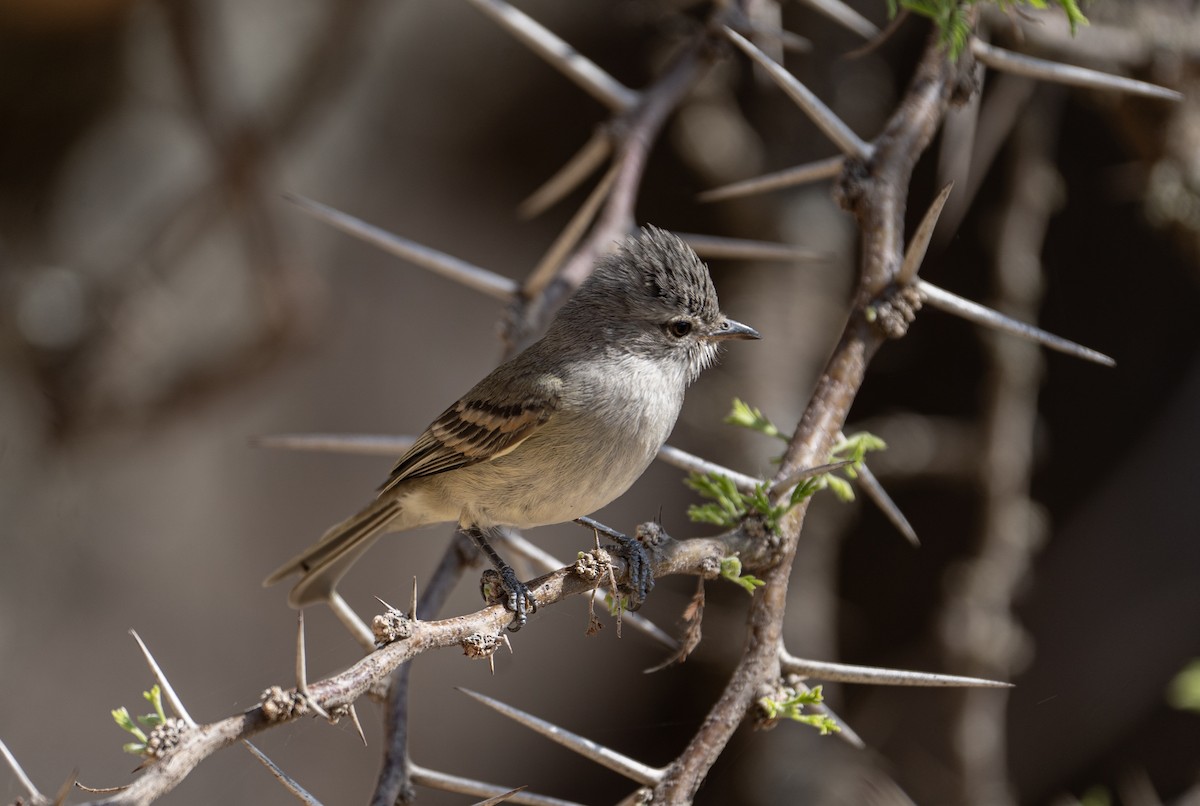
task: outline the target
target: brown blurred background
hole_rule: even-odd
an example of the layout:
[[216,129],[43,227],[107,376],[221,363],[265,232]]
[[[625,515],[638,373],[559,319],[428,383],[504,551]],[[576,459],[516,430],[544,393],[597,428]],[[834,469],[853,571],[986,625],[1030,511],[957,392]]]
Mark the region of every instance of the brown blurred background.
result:
[[[140,714],[151,679],[127,630],[138,629],[198,721],[209,721],[252,706],[265,686],[292,681],[294,620],[282,590],[259,587],[267,572],[366,500],[389,467],[388,459],[267,451],[251,439],[276,432],[414,433],[497,361],[501,306],[310,221],[281,195],[297,192],[514,278],[527,274],[583,197],[582,191],[532,223],[513,211],[607,116],[603,109],[464,3],[423,0],[74,0],[0,0],[0,736],[45,792],[76,771],[88,786],[119,785],[135,764],[108,712],[121,704]],[[1040,804],[1101,786],[1122,802],[1147,779],[1167,802],[1192,789],[1200,771],[1200,719],[1165,704],[1167,681],[1200,650],[1200,538],[1193,513],[1200,431],[1197,66],[1195,48],[1157,46],[1135,67],[1188,94],[1178,107],[1039,88],[1023,109],[1050,122],[1043,152],[1060,173],[1061,206],[1046,230],[1041,325],[1115,356],[1115,371],[1041,352],[1031,509],[1013,527],[1041,547],[1011,593],[1023,629],[993,624],[1015,681],[1005,717],[972,729],[1004,733],[1012,786],[995,801]],[[994,380],[977,330],[930,309],[875,361],[853,417],[892,442],[876,468],[924,542],[913,551],[870,505],[820,501],[807,525],[789,613],[789,648],[799,655],[952,673],[978,673],[955,652],[953,603],[967,573],[987,591],[990,568],[968,570],[981,540],[980,431]],[[697,204],[697,192],[834,153],[783,96],[733,59],[720,63],[669,124],[650,164],[637,219],[682,231],[783,240],[826,253],[819,265],[712,263],[724,309],[764,333],[761,344],[735,345],[691,393],[672,443],[748,472],[767,473],[777,446],[719,422],[736,394],[790,428],[841,325],[852,280],[857,232],[821,185],[729,203]],[[702,647],[684,666],[645,676],[664,652],[630,629],[587,638],[584,600],[542,612],[497,661],[496,674],[449,651],[415,665],[412,756],[423,765],[590,803],[616,802],[631,785],[484,711],[453,688],[476,688],[656,765],[675,757],[718,693],[741,646],[746,595],[732,585],[710,583]],[[858,752],[799,725],[739,734],[700,794],[701,803],[867,803],[885,773],[921,804],[960,801],[964,736],[954,728],[962,701],[954,692],[830,687],[829,702],[872,747]],[[927,29],[912,20],[880,50],[846,59],[862,41],[795,3],[783,21],[815,46],[788,63],[863,136],[875,135],[899,94]],[[694,4],[541,0],[520,6],[633,88],[652,79],[672,43],[705,8]],[[364,749],[350,726],[303,722],[264,734],[259,745],[327,804],[366,802],[380,760],[377,708],[360,707],[371,746]],[[997,295],[992,266],[1022,144],[1008,140],[956,231],[932,251],[923,277],[983,302]],[[347,598],[370,613],[374,594],[402,605],[445,547],[446,528],[386,539],[347,581]],[[247,753],[232,748],[203,764],[169,803],[288,803],[290,798]],[[693,534],[681,472],[659,465],[600,519],[626,530],[656,517],[675,535]],[[310,673],[324,675],[353,662],[358,650],[325,611],[309,618]],[[695,587],[692,580],[662,580],[644,613],[671,629]],[[533,534],[550,552],[569,558],[591,538],[565,525]],[[920,164],[910,205],[919,216],[939,183],[934,154]],[[1195,27],[1194,3],[1150,5]],[[473,584],[462,584],[449,611],[474,610]],[[24,794],[7,772],[0,774],[0,801]],[[858,2],[866,17],[885,25],[884,3]],[[422,803],[470,802],[422,791]],[[1121,26],[1132,4],[1108,3]]]

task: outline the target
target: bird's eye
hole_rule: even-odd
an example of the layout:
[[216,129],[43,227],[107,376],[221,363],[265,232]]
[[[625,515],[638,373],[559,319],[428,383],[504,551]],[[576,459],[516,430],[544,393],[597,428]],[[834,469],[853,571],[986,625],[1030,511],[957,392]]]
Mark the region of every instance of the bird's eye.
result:
[[670,322],[667,327],[670,334],[676,337],[682,338],[691,332],[692,328],[692,322],[681,319]]

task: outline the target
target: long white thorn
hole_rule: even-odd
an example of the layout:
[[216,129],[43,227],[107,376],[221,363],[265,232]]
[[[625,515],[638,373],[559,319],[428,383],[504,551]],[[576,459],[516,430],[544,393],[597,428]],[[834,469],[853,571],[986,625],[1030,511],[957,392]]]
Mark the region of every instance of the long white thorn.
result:
[[297,693],[303,696],[307,701],[310,708],[328,721],[330,716],[310,695],[307,678],[306,637],[305,630],[304,612],[301,608],[297,614],[296,663],[295,675]]
[[473,806],[498,806],[498,804],[505,802],[514,802],[512,798],[527,788],[523,786],[508,791],[501,794],[473,804]]
[[1039,343],[1052,350],[1110,367],[1116,364],[1113,358],[1063,338],[1054,335],[1034,326],[1015,320],[987,307],[958,296],[918,278],[916,284],[926,304],[984,326]]
[[857,470],[858,482],[865,495],[873,502],[900,533],[914,546],[920,546],[920,540],[914,528],[867,465],[863,464]]
[[711,259],[726,259],[760,261],[813,262],[828,259],[826,254],[813,250],[782,243],[686,233],[677,233],[700,257]]
[[[844,460],[811,467],[802,468],[783,479],[771,485],[770,494],[776,494],[790,490],[803,480],[834,471],[854,464],[854,460]],[[844,435],[840,435],[840,439],[845,439]]]
[[407,450],[416,439],[410,436],[342,434],[278,434],[253,438],[250,443],[258,447],[299,451],[323,452],[366,455],[398,456]]
[[703,474],[714,473],[724,476],[730,479],[740,491],[749,493],[754,491],[756,487],[764,483],[762,479],[747,475],[707,460],[665,443],[660,449],[657,458],[665,463],[686,471]]
[[138,644],[169,705],[179,718],[189,726],[194,728],[197,724],[190,715],[158,664],[137,632],[131,629],[130,633]]
[[11,768],[18,781],[25,789],[35,803],[48,802],[25,772],[20,764],[3,741],[0,739],[0,753]]
[[622,112],[636,104],[639,98],[638,93],[626,87],[581,54],[571,46],[532,18],[511,6],[498,0],[469,0],[473,5],[486,14],[583,89],[613,111]]
[[973,54],[980,62],[994,69],[1035,79],[1094,89],[1112,90],[1171,101],[1181,101],[1183,93],[1149,83],[1091,69],[1033,57],[999,48],[977,39],[972,39],[971,46]]
[[807,5],[862,37],[866,39],[871,39],[879,34],[879,28],[852,8],[839,0],[801,0]]
[[838,156],[771,173],[712,189],[698,194],[698,200],[702,202],[711,202],[746,197],[775,190],[792,187],[833,178],[840,173],[844,164],[844,157]]
[[[337,434],[279,434],[256,437],[252,443],[265,448],[304,451],[387,456],[394,457],[400,455],[410,447],[415,439],[410,436]],[[715,472],[730,478],[741,491],[750,492],[764,480],[731,469],[704,459],[678,448],[665,444],[660,450],[657,458],[665,463],[686,471],[702,473]]]
[[873,152],[873,146],[862,140],[810,90],[783,67],[768,56],[747,39],[726,26],[724,30],[728,38],[749,57],[763,68],[793,101],[797,103],[829,139],[833,141],[844,154],[867,160]]
[[553,278],[566,257],[581,239],[595,218],[600,208],[608,197],[619,173],[619,166],[614,165],[605,174],[567,224],[538,264],[524,282],[523,290],[526,297],[533,298],[540,294]]
[[550,739],[642,785],[655,785],[664,778],[665,770],[649,766],[614,751],[595,742],[572,733],[551,723],[489,697],[461,687],[459,690],[491,708]]
[[284,197],[310,215],[350,235],[460,284],[505,302],[510,301],[517,292],[519,287],[516,281],[447,254],[393,234],[350,215],[307,198],[287,193]]
[[606,129],[597,129],[583,146],[569,161],[519,205],[518,214],[525,219],[534,218],[556,203],[575,189],[605,161],[612,152],[612,137]]
[[376,649],[373,633],[367,625],[335,590],[330,596],[328,603],[331,609],[346,628],[360,644],[368,655]]
[[[513,791],[510,787],[504,787],[449,774],[423,767],[415,762],[409,761],[410,780],[415,784],[444,791],[476,797],[502,797]],[[524,791],[519,791],[506,802],[528,806],[582,806],[577,803],[547,796],[538,795]]]
[[938,220],[953,187],[953,181],[944,186],[927,211],[910,240],[903,262],[896,276],[896,283],[903,285],[909,283],[916,275],[926,255],[929,244],[935,231]]
[[310,806],[322,806],[321,802],[312,795],[297,782],[287,774],[258,748],[247,740],[243,740],[244,745],[268,770],[297,800]]
[[785,650],[781,650],[780,657],[781,669],[786,673],[824,681],[845,683],[918,687],[963,687],[986,688],[1011,688],[1013,684],[979,678],[940,674],[808,660],[792,656]]

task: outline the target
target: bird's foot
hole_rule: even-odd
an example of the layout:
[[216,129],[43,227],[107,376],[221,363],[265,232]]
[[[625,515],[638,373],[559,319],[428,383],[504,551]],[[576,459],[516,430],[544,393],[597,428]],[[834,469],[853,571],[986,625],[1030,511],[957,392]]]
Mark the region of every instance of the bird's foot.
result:
[[526,624],[528,615],[537,611],[537,603],[530,589],[519,580],[511,567],[506,565],[499,569],[487,569],[483,574],[481,582],[481,592],[485,601],[493,604],[502,603],[515,615],[507,628],[510,632],[517,632]]
[[627,563],[629,579],[628,590],[630,597],[629,609],[635,611],[640,608],[654,586],[650,556],[645,546],[635,538],[610,530],[608,535],[617,541],[617,545],[606,547],[624,559]]

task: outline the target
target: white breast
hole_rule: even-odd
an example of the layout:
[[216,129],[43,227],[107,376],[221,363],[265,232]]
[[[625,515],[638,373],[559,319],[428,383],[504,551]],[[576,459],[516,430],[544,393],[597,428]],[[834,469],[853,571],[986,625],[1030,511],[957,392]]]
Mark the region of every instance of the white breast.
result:
[[682,402],[684,382],[645,360],[630,356],[621,361],[618,372],[597,372],[593,365],[578,366],[567,383],[561,408],[547,423],[510,453],[495,460],[428,478],[449,509],[458,509],[463,524],[484,526],[499,525],[530,527],[567,521],[590,514],[620,496],[640,477],[672,430]]

